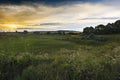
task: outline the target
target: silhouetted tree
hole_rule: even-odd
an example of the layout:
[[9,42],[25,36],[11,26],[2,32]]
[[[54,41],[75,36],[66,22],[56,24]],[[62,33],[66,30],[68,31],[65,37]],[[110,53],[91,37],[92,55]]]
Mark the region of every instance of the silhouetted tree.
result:
[[58,31],[58,34],[61,35],[65,35],[65,31]]
[[101,25],[96,26],[95,29],[95,33],[98,34],[104,34],[105,32],[105,26],[101,24]]
[[86,27],[85,29],[84,27],[83,33],[87,34],[94,33],[94,28],[92,27]]
[[51,34],[49,31],[46,33],[47,35]]
[[88,34],[92,33],[97,34],[111,34],[120,33],[120,20],[116,21],[117,22],[110,24],[112,23],[109,23],[106,25],[101,24],[95,27],[96,28],[90,27],[88,27],[84,28],[83,33]]
[[111,23],[108,23],[105,28],[106,35],[107,34],[109,34],[114,33],[114,29]]
[[114,25],[114,29],[116,33],[120,33],[120,20],[119,20],[115,22]]
[[25,29],[23,33],[26,34],[29,32],[26,30]]

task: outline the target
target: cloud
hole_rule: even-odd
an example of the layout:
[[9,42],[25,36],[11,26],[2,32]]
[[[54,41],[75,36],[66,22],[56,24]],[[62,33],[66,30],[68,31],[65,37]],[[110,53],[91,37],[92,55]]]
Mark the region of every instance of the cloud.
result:
[[57,8],[53,8],[41,5],[36,7],[25,5],[4,5],[0,6],[0,15],[1,19],[0,17],[0,23],[22,23],[20,24],[24,23],[22,24],[29,22],[27,23],[32,23],[32,21],[40,19],[39,20],[39,21],[42,20],[47,17],[51,15],[55,12]]
[[70,4],[76,2],[98,2],[102,0],[1,0],[0,3],[1,4],[15,4],[19,5],[22,4],[26,4],[37,3],[42,4],[56,6],[54,5],[58,6],[56,5]]
[[[36,3],[34,7],[33,3],[32,5],[23,4],[19,5],[12,4],[6,5],[7,4],[1,5],[0,6],[0,28],[2,28],[6,29],[4,25],[2,24],[17,24],[21,26],[17,26],[17,29],[21,28],[22,29],[32,28],[36,29],[40,28],[48,30],[52,30],[67,29],[80,30],[81,32],[82,28],[83,28],[87,26],[93,26],[99,24],[105,24],[109,22],[113,22],[118,19],[119,19],[120,13],[118,6],[114,5],[100,3],[91,3],[89,2],[85,3],[80,2],[76,3],[64,5],[53,7],[55,6],[50,6],[42,4]],[[90,0],[85,0],[88,1]],[[92,0],[90,1],[92,2]]]
[[100,17],[102,18],[94,17],[89,17],[91,18],[87,17],[89,18],[83,18],[79,20],[113,20],[120,19],[120,17]]
[[59,25],[63,25],[63,23],[42,23],[39,25],[44,26],[44,25],[47,26],[54,26]]

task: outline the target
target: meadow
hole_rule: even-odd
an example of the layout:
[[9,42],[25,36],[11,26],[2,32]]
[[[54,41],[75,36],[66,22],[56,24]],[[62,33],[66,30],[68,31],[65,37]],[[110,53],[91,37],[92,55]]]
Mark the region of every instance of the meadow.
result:
[[107,40],[103,41],[91,39],[82,39],[83,35],[82,34],[76,35],[37,35],[30,33],[32,34],[21,34],[17,33],[7,34],[8,33],[4,34],[6,35],[0,36],[0,80],[120,80],[120,34],[106,35],[95,35],[97,36],[101,36],[105,38]]

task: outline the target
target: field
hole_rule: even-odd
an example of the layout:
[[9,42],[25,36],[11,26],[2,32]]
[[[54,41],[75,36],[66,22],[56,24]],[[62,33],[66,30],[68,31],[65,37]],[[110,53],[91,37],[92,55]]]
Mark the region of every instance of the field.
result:
[[98,35],[96,36],[101,36],[105,38],[107,40],[103,41],[96,40],[90,39],[91,40],[85,39],[81,39],[82,35],[45,35],[25,34],[16,34],[11,33],[13,34],[7,34],[3,36],[0,36],[0,80],[120,80],[120,36],[119,34],[109,35]]

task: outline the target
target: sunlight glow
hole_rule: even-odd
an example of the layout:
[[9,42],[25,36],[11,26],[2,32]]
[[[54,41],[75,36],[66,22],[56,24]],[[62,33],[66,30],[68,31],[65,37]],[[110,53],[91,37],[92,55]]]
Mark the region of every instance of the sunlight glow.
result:
[[10,31],[16,31],[16,29],[21,25],[15,24],[0,24],[1,28],[1,30]]
[[16,29],[18,25],[14,24],[4,24],[4,26],[8,26],[9,28]]

